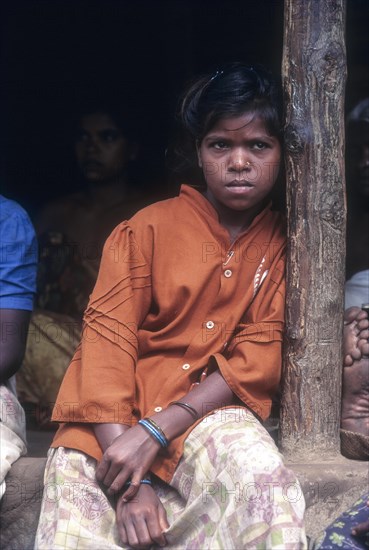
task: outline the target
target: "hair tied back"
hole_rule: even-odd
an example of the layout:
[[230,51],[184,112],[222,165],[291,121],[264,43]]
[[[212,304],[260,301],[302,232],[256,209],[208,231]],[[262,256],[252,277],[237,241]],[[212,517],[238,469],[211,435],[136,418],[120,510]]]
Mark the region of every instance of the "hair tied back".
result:
[[209,84],[224,73],[224,71],[222,70],[217,69],[215,73],[213,74],[209,80],[208,84]]

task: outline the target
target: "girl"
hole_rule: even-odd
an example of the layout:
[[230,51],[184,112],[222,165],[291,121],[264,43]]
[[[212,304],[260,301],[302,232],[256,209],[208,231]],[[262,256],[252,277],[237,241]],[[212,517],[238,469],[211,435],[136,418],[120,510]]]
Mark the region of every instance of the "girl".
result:
[[117,227],[106,242],[98,279],[85,314],[83,337],[65,377],[54,410],[54,420],[62,422],[49,454],[45,478],[46,484],[35,548],[107,548],[163,546],[180,549],[303,548],[306,544],[303,526],[304,498],[293,473],[284,467],[280,454],[261,423],[270,413],[271,399],[279,384],[284,310],[284,259],[285,237],[280,214],[271,210],[270,197],[281,160],[281,121],[277,87],[267,72],[238,63],[227,66],[220,72],[198,79],[183,97],[180,113],[185,130],[191,135],[198,164],[203,173],[205,189],[200,191],[184,184],[178,197],[151,205]]

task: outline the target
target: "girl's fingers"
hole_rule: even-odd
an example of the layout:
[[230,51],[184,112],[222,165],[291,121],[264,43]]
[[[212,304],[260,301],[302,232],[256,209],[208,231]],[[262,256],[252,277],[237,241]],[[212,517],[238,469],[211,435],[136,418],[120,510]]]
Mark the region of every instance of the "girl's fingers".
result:
[[136,536],[138,540],[138,543],[140,548],[144,547],[148,547],[148,548],[152,546],[154,541],[153,540],[150,535],[150,533],[146,522],[143,518],[141,519],[136,519],[134,526],[136,532]]
[[110,461],[109,461],[103,456],[101,460],[96,469],[96,473],[95,473],[97,481],[102,482],[104,479],[110,467]]
[[133,521],[126,521],[125,526],[126,533],[129,546],[138,547],[139,545],[139,539],[138,539],[135,527],[132,522]]
[[123,502],[127,502],[133,499],[134,497],[137,493],[140,487],[140,483],[142,478],[142,474],[143,473],[139,474],[136,473],[132,475],[128,489],[123,493],[122,498]]
[[108,491],[107,491],[109,495],[116,493],[122,489],[123,489],[124,485],[129,481],[131,473],[128,469],[119,470],[117,467],[116,469],[111,469],[107,475],[104,480],[104,484],[108,487]]
[[121,541],[124,545],[127,545],[128,543],[128,539],[126,530],[124,525],[119,523],[118,524],[118,530]]
[[167,515],[164,506],[160,503],[159,502],[158,511],[159,523],[162,530],[163,531],[167,530],[169,527],[169,523],[167,519]]
[[157,517],[148,516],[147,520],[147,524],[150,536],[151,539],[160,546],[165,546],[166,544],[166,540],[160,523],[159,512]]
[[[97,481],[102,482],[106,487],[110,487],[119,474],[122,472],[122,466],[116,465],[108,459],[103,456],[103,457],[96,470],[96,477]],[[129,473],[125,478],[124,482],[129,478]]]

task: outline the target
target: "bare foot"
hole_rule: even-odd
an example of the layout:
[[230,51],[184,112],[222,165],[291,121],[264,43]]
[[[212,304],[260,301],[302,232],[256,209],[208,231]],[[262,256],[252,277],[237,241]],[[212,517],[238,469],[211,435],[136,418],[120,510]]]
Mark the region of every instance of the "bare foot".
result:
[[368,341],[369,335],[369,326],[368,313],[357,307],[351,307],[345,311],[344,318],[344,338],[343,342],[344,350],[344,367],[354,365],[354,361],[360,360],[363,355],[369,355],[369,345]]
[[344,352],[345,356],[343,374],[342,403],[342,408],[341,427],[342,429],[369,436],[369,348],[368,339],[369,335],[367,313],[357,308],[350,308],[345,313],[344,342]]

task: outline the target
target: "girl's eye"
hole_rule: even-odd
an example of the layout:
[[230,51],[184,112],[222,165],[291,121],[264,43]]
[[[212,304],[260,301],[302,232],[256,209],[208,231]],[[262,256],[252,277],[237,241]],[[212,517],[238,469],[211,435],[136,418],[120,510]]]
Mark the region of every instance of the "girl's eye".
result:
[[228,147],[228,144],[226,142],[222,141],[217,141],[210,145],[215,149],[222,150]]
[[267,148],[268,146],[268,144],[264,142],[260,141],[257,141],[252,144],[252,148],[258,150],[263,150]]

